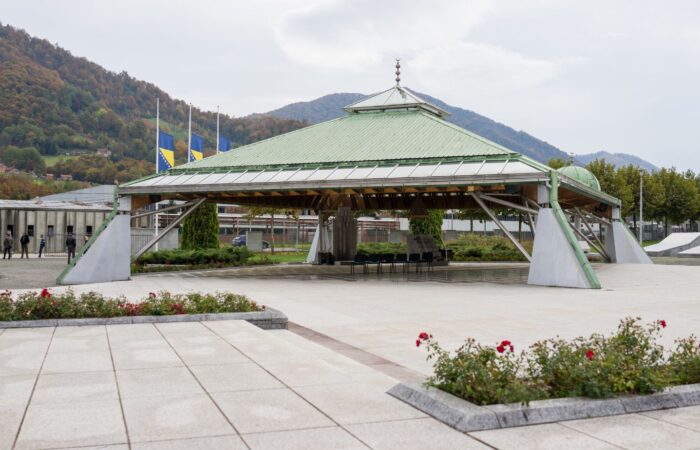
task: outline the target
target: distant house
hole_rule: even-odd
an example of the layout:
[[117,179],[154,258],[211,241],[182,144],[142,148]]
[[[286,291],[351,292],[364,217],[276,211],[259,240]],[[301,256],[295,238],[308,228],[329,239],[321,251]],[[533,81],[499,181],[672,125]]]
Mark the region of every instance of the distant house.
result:
[[54,174],[50,173],[46,173],[45,178],[48,180],[53,180],[54,178]]
[[111,157],[112,153],[112,151],[106,148],[98,148],[96,152],[97,155],[102,156],[107,158]]
[[72,175],[68,174],[61,174],[60,177],[61,180],[66,181],[72,181],[73,179]]

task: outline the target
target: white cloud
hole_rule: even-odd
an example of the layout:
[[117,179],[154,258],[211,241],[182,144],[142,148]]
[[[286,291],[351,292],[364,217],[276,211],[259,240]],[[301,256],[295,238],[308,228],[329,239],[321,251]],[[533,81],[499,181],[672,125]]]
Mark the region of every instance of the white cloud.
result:
[[464,37],[472,27],[481,22],[490,8],[490,3],[486,0],[454,1],[450,0],[414,1],[396,0],[361,0],[349,1],[329,0],[316,2],[301,9],[291,10],[282,17],[275,30],[276,39],[288,58],[296,62],[314,67],[340,69],[358,72],[396,57],[400,57]]
[[[464,42],[460,42],[425,50],[409,60],[411,72],[415,71],[415,77],[422,90],[429,86],[433,88],[434,95],[444,95],[448,93],[462,101],[468,101],[476,96],[492,96],[517,91],[541,84],[558,76],[562,69],[560,63],[530,57],[493,45]],[[438,93],[436,89],[443,92]]]

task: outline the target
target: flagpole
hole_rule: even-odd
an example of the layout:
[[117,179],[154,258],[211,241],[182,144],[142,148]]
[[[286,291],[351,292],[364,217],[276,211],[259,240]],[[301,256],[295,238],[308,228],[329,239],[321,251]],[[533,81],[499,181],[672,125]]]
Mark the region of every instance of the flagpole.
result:
[[216,138],[216,153],[218,154],[220,150],[219,143],[219,105],[217,105],[217,119]]
[[[159,151],[160,153],[159,146],[159,98],[157,98],[157,104],[156,127],[156,173],[158,173]],[[154,237],[159,234],[159,214],[157,213],[155,215],[154,233]],[[157,212],[159,204],[159,203],[156,201],[155,208]],[[155,247],[155,251],[158,251],[158,242],[156,242]]]
[[193,160],[191,150],[192,126],[192,105],[190,102],[189,109],[189,115],[188,136],[188,148],[187,161],[190,162]]

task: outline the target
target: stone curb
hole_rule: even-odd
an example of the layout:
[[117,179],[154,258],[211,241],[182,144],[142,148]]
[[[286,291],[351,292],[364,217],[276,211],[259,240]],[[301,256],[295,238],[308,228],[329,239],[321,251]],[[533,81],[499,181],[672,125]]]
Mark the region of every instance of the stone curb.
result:
[[288,319],[285,314],[275,309],[268,308],[264,311],[232,313],[199,314],[181,315],[147,316],[128,316],[108,318],[49,319],[41,320],[11,321],[0,321],[0,329],[19,328],[77,326],[100,325],[131,324],[184,322],[230,320],[244,320],[262,329],[287,329]]
[[600,400],[581,398],[567,398],[532,401],[527,406],[516,403],[479,406],[440,390],[416,382],[412,383],[400,383],[389,389],[388,394],[409,404],[460,431],[466,432],[540,424],[570,420],[591,418],[673,408],[700,405],[700,384],[683,385],[667,388],[663,392],[647,395],[632,395]]

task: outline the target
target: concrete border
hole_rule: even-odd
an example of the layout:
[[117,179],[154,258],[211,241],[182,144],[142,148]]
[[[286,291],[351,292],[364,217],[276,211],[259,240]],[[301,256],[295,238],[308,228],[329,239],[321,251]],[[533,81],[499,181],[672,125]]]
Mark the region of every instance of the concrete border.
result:
[[700,384],[685,385],[670,387],[656,394],[622,396],[608,399],[566,398],[534,401],[525,406],[518,403],[479,406],[433,387],[427,386],[423,383],[410,382],[396,384],[387,393],[434,417],[459,431],[466,432],[540,424],[579,419],[617,415],[690,406],[700,405]]
[[262,329],[288,329],[288,319],[285,314],[272,308],[268,308],[263,311],[251,312],[196,314],[149,316],[127,316],[106,318],[51,319],[16,321],[0,321],[0,329],[19,328],[75,326],[102,325],[156,323],[188,322],[203,321],[232,320],[244,320]]

